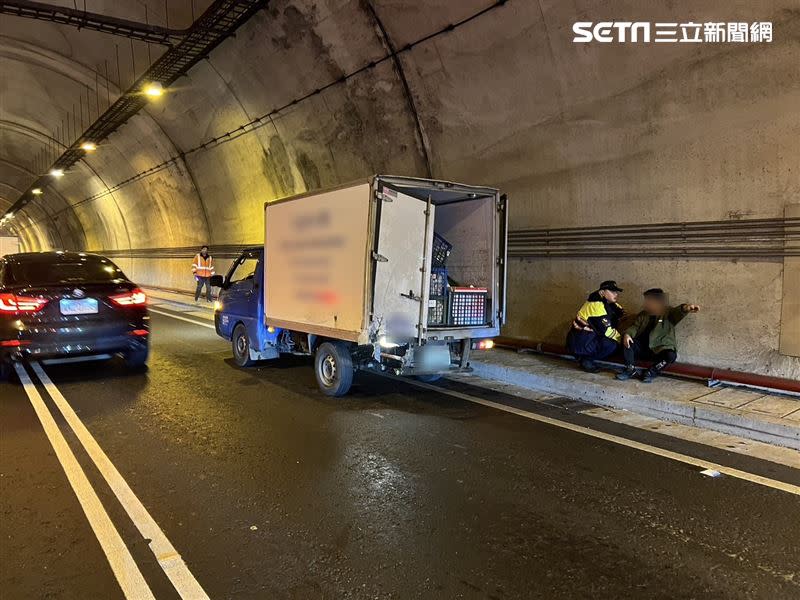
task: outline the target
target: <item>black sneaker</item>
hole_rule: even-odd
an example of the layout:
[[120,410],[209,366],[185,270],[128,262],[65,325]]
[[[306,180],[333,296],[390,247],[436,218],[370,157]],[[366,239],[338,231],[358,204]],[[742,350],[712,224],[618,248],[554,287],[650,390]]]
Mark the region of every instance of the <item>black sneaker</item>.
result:
[[580,361],[580,363],[583,370],[589,373],[595,373],[599,372],[600,368],[599,368],[594,361],[588,359],[584,359]]
[[642,375],[642,382],[645,383],[652,383],[657,374],[654,373],[649,369],[645,371],[644,371]]
[[621,381],[625,381],[631,379],[636,373],[635,367],[626,367],[625,369],[616,374],[615,378]]

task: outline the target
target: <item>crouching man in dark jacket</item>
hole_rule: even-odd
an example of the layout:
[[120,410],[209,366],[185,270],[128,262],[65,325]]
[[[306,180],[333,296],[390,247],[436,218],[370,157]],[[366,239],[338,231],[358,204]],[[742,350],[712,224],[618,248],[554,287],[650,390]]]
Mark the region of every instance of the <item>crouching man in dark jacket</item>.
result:
[[594,361],[603,359],[614,353],[617,349],[621,340],[621,335],[617,328],[624,311],[617,302],[619,294],[623,290],[617,286],[616,281],[609,280],[601,283],[599,289],[591,294],[580,308],[573,322],[567,337],[567,345],[569,352],[577,358],[584,370],[588,372],[597,372],[599,368]]
[[637,316],[635,321],[626,331],[623,337],[623,350],[626,368],[615,377],[619,380],[628,380],[636,374],[635,363],[637,359],[652,361],[652,366],[642,373],[642,382],[649,383],[665,368],[676,361],[677,355],[677,342],[675,334],[675,327],[687,314],[699,312],[699,305],[685,303],[675,307],[669,306],[665,292],[659,288],[653,288],[644,292],[644,302],[643,309]]

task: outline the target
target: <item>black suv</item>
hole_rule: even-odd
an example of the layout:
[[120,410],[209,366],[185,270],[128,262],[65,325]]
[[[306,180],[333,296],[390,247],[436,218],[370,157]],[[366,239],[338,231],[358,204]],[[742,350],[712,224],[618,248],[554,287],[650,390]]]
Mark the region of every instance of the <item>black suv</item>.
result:
[[0,259],[0,380],[11,373],[13,359],[46,359],[121,354],[130,368],[143,368],[148,358],[150,329],[146,296],[115,264],[105,257],[88,253],[58,252],[8,254]]

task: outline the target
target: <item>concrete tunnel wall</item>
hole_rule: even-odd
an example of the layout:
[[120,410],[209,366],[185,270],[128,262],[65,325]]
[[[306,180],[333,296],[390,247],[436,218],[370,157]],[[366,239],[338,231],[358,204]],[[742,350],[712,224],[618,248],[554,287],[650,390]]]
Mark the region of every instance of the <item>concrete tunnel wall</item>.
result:
[[[162,170],[89,201],[117,183],[324,86],[387,54],[388,42],[399,48],[493,4],[487,0],[376,0],[371,4],[355,0],[275,1],[174,85],[167,97],[138,114],[17,218],[15,226],[26,249],[122,250],[261,242],[264,201],[353,180],[376,172],[434,177],[499,187],[510,196],[510,229],[778,217],[800,196],[800,76],[800,9],[790,0],[741,3],[680,1],[646,8],[620,0],[602,4],[609,18],[653,21],[773,21],[776,35],[771,44],[573,44],[572,22],[599,18],[599,7],[590,1],[512,0],[399,56],[399,68],[390,60],[284,109],[256,130],[184,156]],[[615,278],[626,290],[621,302],[635,311],[641,290],[660,285],[676,299],[698,301],[705,310],[680,325],[681,360],[786,377],[800,378],[800,360],[779,354],[783,260],[639,260],[633,250],[630,260],[514,259],[509,262],[509,323],[503,333],[560,343],[582,298],[602,279]],[[68,97],[88,74],[80,62],[83,49],[71,45],[78,35],[41,35],[42,28],[63,29],[15,20],[1,28],[0,51],[14,66],[14,78],[3,86],[26,92],[3,104],[4,122],[36,124],[60,94]],[[133,279],[146,284],[186,289],[192,285],[187,259],[152,258],[117,260]],[[2,127],[4,145],[19,155],[30,135]],[[3,182],[14,182],[10,167],[0,165]],[[406,97],[400,71],[408,82],[411,98]]]

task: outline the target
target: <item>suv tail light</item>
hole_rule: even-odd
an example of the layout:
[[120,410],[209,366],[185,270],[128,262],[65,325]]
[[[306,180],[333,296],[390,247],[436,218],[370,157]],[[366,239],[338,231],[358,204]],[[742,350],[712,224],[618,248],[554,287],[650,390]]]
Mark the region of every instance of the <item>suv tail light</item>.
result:
[[0,314],[37,313],[48,304],[49,300],[44,298],[36,297],[18,296],[14,294],[6,293],[0,293]]
[[138,288],[123,294],[114,295],[109,297],[114,303],[120,306],[144,306],[147,302],[146,294]]

